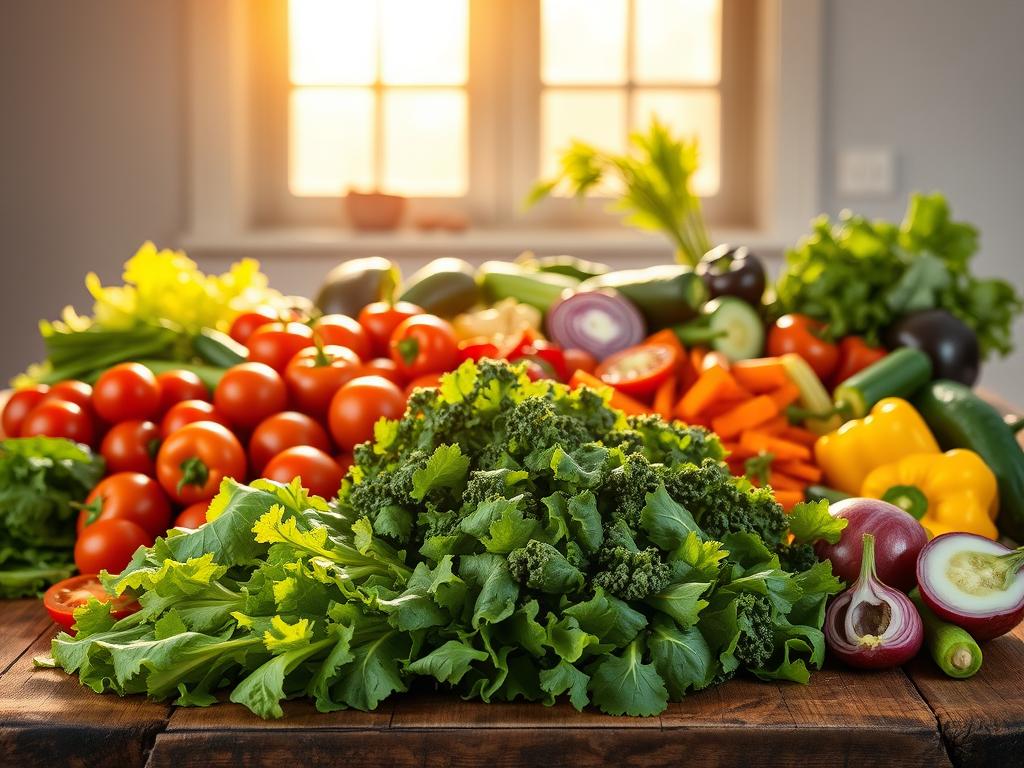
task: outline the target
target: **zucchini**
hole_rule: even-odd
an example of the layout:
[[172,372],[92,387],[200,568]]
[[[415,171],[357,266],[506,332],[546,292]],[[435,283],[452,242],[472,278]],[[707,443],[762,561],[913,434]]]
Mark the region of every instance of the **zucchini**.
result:
[[324,314],[343,314],[352,317],[357,317],[361,309],[368,304],[379,301],[392,301],[395,288],[400,280],[400,272],[397,266],[386,258],[377,256],[347,260],[341,263],[327,274],[315,300],[316,307]]
[[940,380],[928,384],[911,401],[931,429],[942,449],[964,448],[976,452],[997,477],[1000,499],[997,526],[1002,533],[1018,541],[1024,541],[1024,450],[1017,441],[1014,431],[994,407],[977,396],[965,385],[947,380]]
[[481,293],[475,277],[475,268],[463,259],[446,257],[433,260],[411,276],[402,286],[399,300],[409,302],[422,307],[426,312],[445,317],[451,317],[468,310],[480,301]]
[[649,330],[655,331],[671,326],[685,323],[696,317],[709,296],[705,282],[688,265],[663,265],[644,269],[624,270],[607,273],[584,281],[579,287],[582,292],[611,288],[616,290],[632,302],[643,314]]
[[932,363],[928,356],[918,349],[904,347],[891,352],[883,358],[847,379],[834,390],[835,407],[848,419],[864,418],[876,403],[887,397],[909,398],[932,379]]
[[223,332],[209,328],[203,328],[192,340],[192,346],[195,353],[206,363],[219,368],[228,368],[246,361],[248,354],[248,349]]
[[808,486],[805,490],[805,497],[807,501],[814,501],[825,500],[832,504],[850,498],[850,495],[836,489],[826,486],[817,484]]
[[983,653],[976,640],[963,628],[942,620],[924,603],[917,587],[908,594],[921,618],[924,630],[924,642],[933,660],[947,676],[957,679],[965,679],[975,675],[982,665]]
[[798,402],[802,413],[794,420],[803,422],[804,426],[815,434],[822,435],[837,429],[842,423],[842,419],[835,414],[833,404],[826,389],[817,375],[804,358],[795,353],[788,353],[781,356],[780,360],[791,381],[798,387],[800,394]]
[[479,282],[485,298],[488,302],[492,303],[509,298],[531,305],[545,312],[556,302],[567,289],[574,289],[580,284],[577,280],[565,275],[543,272],[534,272],[514,263],[497,261],[488,261],[481,265],[477,273]]
[[520,255],[515,262],[527,269],[538,271],[565,275],[582,281],[594,277],[606,274],[610,271],[610,267],[602,263],[593,262],[566,255],[544,256],[538,257],[528,251]]

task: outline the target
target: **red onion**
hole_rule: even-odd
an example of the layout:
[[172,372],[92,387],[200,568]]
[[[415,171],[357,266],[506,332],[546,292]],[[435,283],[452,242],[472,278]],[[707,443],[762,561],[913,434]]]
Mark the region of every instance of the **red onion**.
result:
[[610,290],[573,293],[564,296],[549,309],[545,320],[549,338],[564,349],[576,348],[584,350],[600,360],[616,352],[639,343],[646,336],[646,328],[643,317],[633,304],[616,292]]
[[941,618],[965,629],[979,642],[1007,634],[1024,619],[1024,579],[1018,574],[1024,563],[1024,547],[1013,550],[987,538],[969,533],[953,532],[936,537],[921,552],[917,566],[917,576],[921,598]]
[[830,505],[830,515],[848,519],[848,524],[837,544],[829,544],[823,541],[815,545],[817,557],[831,561],[833,572],[849,584],[856,578],[861,568],[862,554],[861,548],[862,534],[871,533],[877,538],[876,569],[882,581],[905,592],[915,587],[917,556],[928,541],[926,530],[910,514],[890,503],[875,499],[863,498],[850,498]]
[[862,534],[862,558],[860,574],[856,582],[831,603],[826,614],[824,630],[827,644],[832,652],[851,666],[876,669],[898,666],[908,661],[916,655],[923,643],[923,625],[917,610],[906,594],[881,582],[875,572],[874,537],[870,534]]

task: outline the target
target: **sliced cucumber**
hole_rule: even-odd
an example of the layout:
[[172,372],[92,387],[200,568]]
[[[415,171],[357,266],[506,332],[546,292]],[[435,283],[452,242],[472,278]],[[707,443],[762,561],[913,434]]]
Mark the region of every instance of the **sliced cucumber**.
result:
[[702,309],[700,318],[686,325],[677,328],[676,332],[683,344],[690,345],[704,344],[734,360],[756,358],[762,354],[765,338],[764,324],[755,309],[747,303],[735,297],[720,297],[707,302]]

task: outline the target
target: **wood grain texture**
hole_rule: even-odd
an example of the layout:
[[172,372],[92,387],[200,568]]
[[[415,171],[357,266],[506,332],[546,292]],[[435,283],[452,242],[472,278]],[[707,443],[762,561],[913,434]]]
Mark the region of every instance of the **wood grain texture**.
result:
[[21,599],[8,601],[0,601],[3,613],[3,628],[0,632],[0,675],[6,672],[24,651],[46,632],[56,633],[56,627],[37,599]]

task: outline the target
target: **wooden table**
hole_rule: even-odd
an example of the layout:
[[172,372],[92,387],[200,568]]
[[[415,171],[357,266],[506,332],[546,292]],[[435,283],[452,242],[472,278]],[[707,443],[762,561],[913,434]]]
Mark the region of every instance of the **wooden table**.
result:
[[191,766],[235,768],[252,765],[304,768],[326,765],[453,766],[658,766],[871,765],[930,766],[1021,765],[1024,761],[1024,627],[985,646],[983,671],[969,681],[953,681],[940,674],[928,658],[918,659],[904,671],[856,672],[831,666],[813,676],[810,686],[740,679],[692,696],[655,718],[615,718],[592,712],[578,713],[567,704],[550,707],[528,703],[485,705],[426,687],[391,699],[373,714],[351,711],[320,715],[306,702],[289,702],[284,719],[264,722],[237,705],[223,704],[204,709],[177,709],[136,696],[96,695],[59,670],[33,668],[32,657],[45,652],[56,630],[37,600],[0,602],[0,767],[62,766],[180,768]]

